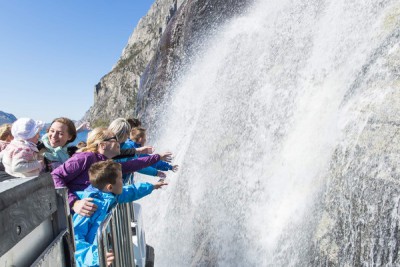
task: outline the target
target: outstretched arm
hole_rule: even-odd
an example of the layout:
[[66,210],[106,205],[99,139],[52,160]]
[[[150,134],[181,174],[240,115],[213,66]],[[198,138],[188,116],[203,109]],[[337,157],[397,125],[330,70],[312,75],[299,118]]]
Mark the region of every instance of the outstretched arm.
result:
[[145,157],[137,158],[123,162],[121,162],[122,170],[123,174],[127,173],[131,173],[137,171],[146,167],[150,166],[160,160],[160,155],[156,154]]
[[163,181],[158,181],[160,182],[152,183],[137,183],[132,185],[124,186],[122,192],[117,198],[118,203],[122,203],[131,202],[139,199],[149,194],[154,190],[161,188],[163,186],[169,184]]

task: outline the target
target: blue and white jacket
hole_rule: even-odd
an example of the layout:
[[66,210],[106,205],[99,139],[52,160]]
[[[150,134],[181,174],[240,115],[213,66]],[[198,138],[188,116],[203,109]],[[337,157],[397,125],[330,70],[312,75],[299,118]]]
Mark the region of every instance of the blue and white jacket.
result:
[[99,262],[97,238],[97,232],[100,225],[114,206],[118,203],[127,203],[141,198],[149,194],[153,191],[153,185],[149,183],[142,183],[137,186],[131,185],[123,186],[123,191],[119,196],[112,193],[104,192],[90,185],[90,186],[83,191],[76,192],[80,199],[87,198],[93,198],[95,203],[98,207],[95,213],[90,217],[85,217],[78,214],[74,214],[73,221],[75,236],[76,250],[75,254],[76,264],[78,267],[83,266],[99,266]]

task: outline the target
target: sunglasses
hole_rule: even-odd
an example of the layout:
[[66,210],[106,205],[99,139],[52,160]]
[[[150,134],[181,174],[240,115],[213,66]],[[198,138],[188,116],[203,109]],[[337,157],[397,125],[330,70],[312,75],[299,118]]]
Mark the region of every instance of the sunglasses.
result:
[[114,136],[107,138],[103,139],[103,141],[110,141],[115,140],[117,143],[118,141],[117,135],[116,137],[114,134]]

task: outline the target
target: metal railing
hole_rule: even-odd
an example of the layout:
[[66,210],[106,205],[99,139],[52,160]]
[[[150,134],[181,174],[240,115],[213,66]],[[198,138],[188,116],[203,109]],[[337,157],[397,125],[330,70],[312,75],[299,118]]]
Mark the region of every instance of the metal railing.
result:
[[133,235],[132,228],[132,224],[134,221],[134,203],[125,203],[123,204],[119,204],[115,207],[112,210],[101,224],[97,234],[98,241],[99,263],[100,266],[107,266],[106,258],[107,252],[113,251],[115,259],[112,265],[116,267],[132,266],[136,266],[134,251],[134,245],[132,239]]

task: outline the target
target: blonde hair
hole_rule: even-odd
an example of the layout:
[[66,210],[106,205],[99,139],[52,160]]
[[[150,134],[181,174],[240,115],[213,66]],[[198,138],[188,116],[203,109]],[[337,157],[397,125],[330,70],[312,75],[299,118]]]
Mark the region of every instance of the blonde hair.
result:
[[146,134],[146,129],[141,127],[136,127],[132,129],[130,133],[130,139],[137,142],[139,139],[140,138],[144,138]]
[[125,141],[128,136],[129,138],[129,134],[131,130],[131,127],[127,120],[123,118],[118,118],[111,122],[111,123],[108,128],[110,130],[113,132],[114,132],[118,139],[118,142]]
[[98,151],[98,145],[102,142],[107,138],[111,137],[115,134],[113,132],[106,128],[100,127],[98,127],[89,132],[87,140],[87,144],[86,147],[84,147],[78,150],[78,152],[93,152],[97,153]]
[[7,137],[12,136],[11,130],[12,124],[4,124],[0,126],[0,140],[6,141]]

